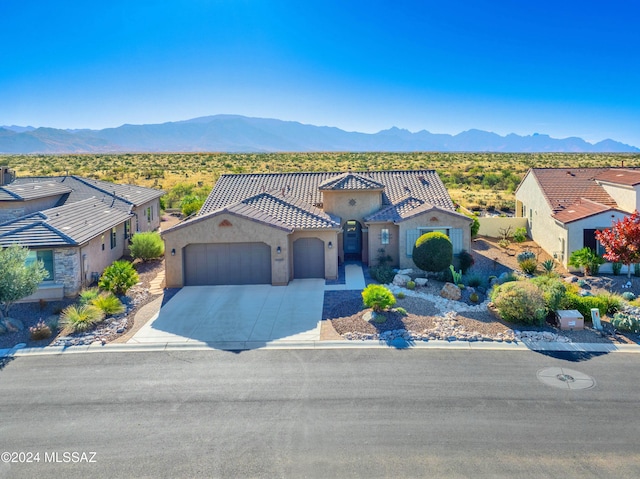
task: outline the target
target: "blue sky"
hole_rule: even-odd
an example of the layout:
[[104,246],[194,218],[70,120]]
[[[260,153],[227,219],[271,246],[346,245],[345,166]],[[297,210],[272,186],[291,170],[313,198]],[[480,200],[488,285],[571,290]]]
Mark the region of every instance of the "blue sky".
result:
[[341,0],[230,0],[150,1],[0,0],[0,125],[27,125],[63,128],[104,128],[129,123],[157,123],[223,113],[273,118],[333,126],[352,131],[374,132],[394,126],[414,131],[425,129],[437,133],[457,133],[474,127],[503,134],[545,133],[555,137],[579,136],[591,142],[611,138],[640,147],[640,31],[637,26],[640,8],[636,1],[546,0],[377,1]]

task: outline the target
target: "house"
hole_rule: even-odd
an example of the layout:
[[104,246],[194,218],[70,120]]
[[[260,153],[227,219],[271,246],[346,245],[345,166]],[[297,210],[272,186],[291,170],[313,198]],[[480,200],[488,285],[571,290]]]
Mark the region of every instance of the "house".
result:
[[411,257],[415,242],[420,235],[429,231],[442,231],[449,235],[454,246],[454,254],[469,249],[471,219],[457,212],[446,189],[434,170],[419,171],[333,172],[222,175],[217,182],[197,215],[163,232],[165,244],[165,272],[168,287],[217,284],[261,284],[283,285],[295,278],[337,278],[339,263],[349,259],[359,260],[366,264],[376,264],[380,249],[392,257],[393,265],[403,268],[414,266]]
[[164,193],[159,190],[131,185],[117,184],[74,176],[17,178],[4,167],[0,167],[1,174],[0,193],[0,247],[6,247],[16,243],[30,248],[28,261],[42,260],[49,274],[36,293],[25,300],[52,299],[75,296],[84,287],[95,281],[104,269],[128,251],[128,241],[135,232],[153,231],[160,227],[160,210],[159,199]]
[[[612,224],[640,208],[640,170],[625,168],[532,168],[527,173],[516,190],[516,216],[527,217],[529,235],[534,241],[566,267],[571,253],[584,247],[589,247],[601,254],[605,252],[595,238],[595,231],[610,228]],[[611,271],[611,264],[606,264],[600,269],[606,272]]]

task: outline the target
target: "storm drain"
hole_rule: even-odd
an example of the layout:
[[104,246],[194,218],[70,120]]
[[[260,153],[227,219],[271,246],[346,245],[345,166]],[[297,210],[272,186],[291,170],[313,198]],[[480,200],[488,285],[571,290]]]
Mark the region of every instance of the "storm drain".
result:
[[537,376],[540,381],[545,384],[554,387],[565,389],[575,390],[592,388],[595,384],[595,380],[591,377],[583,373],[571,369],[556,367],[552,367],[538,371]]

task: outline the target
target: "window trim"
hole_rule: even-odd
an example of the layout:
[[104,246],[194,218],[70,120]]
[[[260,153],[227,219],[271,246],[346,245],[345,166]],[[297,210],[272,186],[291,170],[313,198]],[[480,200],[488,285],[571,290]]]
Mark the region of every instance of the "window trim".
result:
[[113,227],[111,230],[110,235],[110,244],[112,251],[117,245],[117,227]]
[[[55,279],[55,257],[53,249],[29,249],[27,258],[24,264],[29,265],[36,261],[42,261],[44,266],[49,275],[41,281],[44,282],[53,282]],[[43,253],[46,252],[50,252],[51,258],[50,267],[51,265],[51,271],[47,267],[48,263],[38,257],[38,253]],[[32,257],[35,255],[35,258]]]

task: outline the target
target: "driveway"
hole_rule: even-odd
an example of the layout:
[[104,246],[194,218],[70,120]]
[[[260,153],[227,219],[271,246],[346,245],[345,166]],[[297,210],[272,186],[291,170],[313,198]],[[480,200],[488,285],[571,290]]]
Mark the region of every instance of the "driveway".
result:
[[202,343],[222,349],[253,349],[274,341],[319,341],[323,305],[325,281],[321,279],[301,279],[292,281],[286,286],[252,285],[196,286],[182,288],[160,311],[157,316],[141,328],[128,342],[140,344],[177,343],[181,342]]

